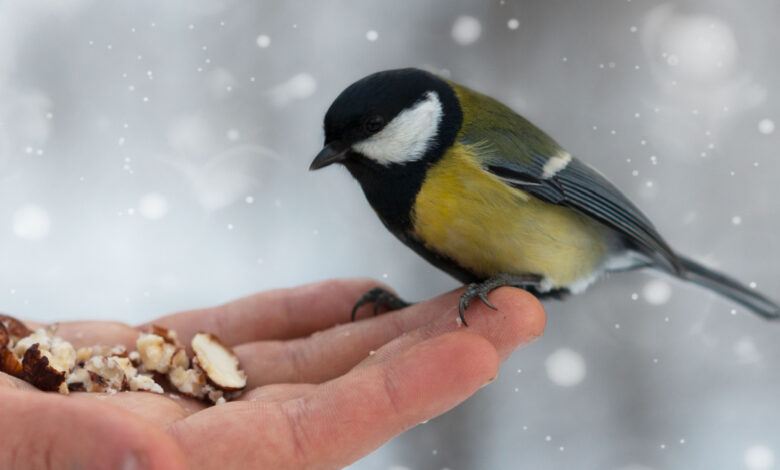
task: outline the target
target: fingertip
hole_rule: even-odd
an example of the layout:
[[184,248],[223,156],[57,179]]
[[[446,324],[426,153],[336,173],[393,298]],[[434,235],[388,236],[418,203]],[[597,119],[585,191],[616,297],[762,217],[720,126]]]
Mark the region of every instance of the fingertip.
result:
[[489,300],[498,310],[492,310],[482,302],[475,300],[466,312],[469,323],[469,329],[486,337],[495,347],[502,361],[507,359],[511,353],[519,347],[526,346],[540,337],[544,330],[546,319],[545,312],[539,301],[531,294],[521,289],[510,287],[503,287],[493,291],[489,295]]
[[178,445],[170,435],[150,423],[127,411],[105,406],[101,403],[82,401],[68,400],[69,407],[64,408],[74,415],[82,416],[85,412],[92,415],[81,430],[81,437],[88,439],[95,448],[92,456],[99,456],[103,451],[114,457],[107,457],[115,462],[115,467],[124,470],[188,470],[186,457]]
[[546,313],[540,301],[532,294],[524,290],[511,287],[502,287],[491,293],[492,302],[499,308],[511,313],[510,317],[517,328],[518,332],[533,339],[540,337],[543,333],[546,325]]
[[[33,393],[16,390],[3,390],[0,400],[0,414],[6,427],[16,431],[5,437],[4,446],[15,451],[11,454],[0,452],[0,468],[16,468],[19,462],[27,463],[26,468],[50,467],[53,461],[56,467],[93,469],[116,468],[131,470],[187,470],[186,458],[172,438],[160,429],[129,412],[95,400],[90,402],[74,400],[54,394]],[[35,425],[43,421],[47,426]]]

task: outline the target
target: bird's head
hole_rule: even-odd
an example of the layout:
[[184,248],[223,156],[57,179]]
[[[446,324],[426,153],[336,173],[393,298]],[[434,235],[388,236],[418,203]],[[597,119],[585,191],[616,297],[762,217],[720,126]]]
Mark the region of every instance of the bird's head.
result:
[[435,158],[451,145],[462,120],[460,107],[452,87],[445,81],[433,74],[417,69],[408,68],[379,72],[368,76],[352,84],[339,95],[329,108],[324,119],[325,145],[309,168],[314,171],[337,162],[349,167],[364,164],[382,167],[394,167],[429,158]]

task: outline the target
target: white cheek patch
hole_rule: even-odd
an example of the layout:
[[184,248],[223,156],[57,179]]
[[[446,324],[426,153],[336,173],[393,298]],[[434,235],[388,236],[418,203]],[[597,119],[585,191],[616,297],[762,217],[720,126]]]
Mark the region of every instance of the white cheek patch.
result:
[[542,177],[546,179],[550,178],[566,167],[573,157],[568,153],[564,151],[560,151],[557,156],[550,157],[546,163],[543,168],[543,173]]
[[437,134],[443,111],[438,95],[431,91],[426,94],[424,99],[418,102],[412,107],[401,112],[379,132],[364,140],[353,145],[353,150],[385,166],[395,163],[401,163],[418,160],[424,156]]

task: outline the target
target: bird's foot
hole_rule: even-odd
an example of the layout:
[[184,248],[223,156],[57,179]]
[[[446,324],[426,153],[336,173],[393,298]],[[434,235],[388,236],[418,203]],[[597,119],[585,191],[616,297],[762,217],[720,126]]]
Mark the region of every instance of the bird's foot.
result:
[[480,283],[473,283],[468,285],[466,291],[461,295],[459,303],[459,311],[460,319],[464,325],[468,326],[465,317],[465,311],[468,307],[474,298],[479,298],[485,305],[494,310],[498,309],[488,301],[488,294],[494,290],[501,287],[508,286],[524,289],[538,289],[542,277],[534,275],[524,275],[498,274]]
[[376,316],[380,307],[387,307],[390,311],[402,309],[413,304],[405,301],[393,293],[381,287],[375,287],[368,291],[360,297],[353,307],[351,314],[351,321],[355,321],[357,310],[362,306],[369,303],[374,303],[373,315]]

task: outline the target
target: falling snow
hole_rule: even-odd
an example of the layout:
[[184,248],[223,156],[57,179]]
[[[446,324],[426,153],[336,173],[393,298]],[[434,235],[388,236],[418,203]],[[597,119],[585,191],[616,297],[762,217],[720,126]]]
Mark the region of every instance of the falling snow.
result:
[[730,26],[719,18],[706,15],[695,15],[673,14],[671,8],[657,7],[650,13],[645,38],[656,37],[659,42],[655,46],[659,48],[668,66],[675,69],[675,76],[692,81],[706,81],[722,76],[732,69],[736,61],[738,48],[736,38]]
[[758,128],[759,132],[765,135],[768,135],[773,133],[775,129],[775,125],[773,120],[768,119],[762,119],[758,124]]
[[451,34],[456,43],[466,46],[472,44],[478,40],[482,31],[482,26],[479,20],[470,16],[460,16],[455,21],[452,27]]
[[582,355],[577,352],[567,348],[560,348],[551,354],[545,361],[545,366],[548,377],[554,384],[564,387],[568,387],[577,385],[585,378],[586,372],[586,366]]
[[261,48],[267,48],[271,45],[271,40],[270,36],[264,34],[262,35],[257,36],[256,41],[257,46]]
[[278,107],[284,107],[295,101],[304,99],[313,95],[317,89],[318,85],[316,79],[311,75],[307,73],[301,73],[291,77],[286,81],[272,88],[269,92],[273,104]]
[[775,458],[774,451],[765,445],[757,444],[758,445],[753,445],[746,449],[744,455],[744,465],[749,470],[769,470],[774,468],[775,464]]
[[661,305],[666,303],[669,301],[672,292],[669,283],[661,279],[656,279],[647,283],[643,289],[642,293],[644,298],[649,304],[656,305]]
[[761,355],[753,339],[749,337],[742,337],[733,344],[733,352],[740,362],[744,364],[751,364],[759,362],[761,359]]
[[142,197],[139,203],[138,209],[140,214],[144,217],[151,220],[157,220],[162,218],[168,213],[168,204],[166,199],[160,194],[156,192],[151,192]]
[[15,235],[20,238],[26,240],[40,240],[44,238],[48,235],[50,228],[50,218],[48,212],[40,206],[33,204],[27,204],[16,210],[13,215],[13,230]]

